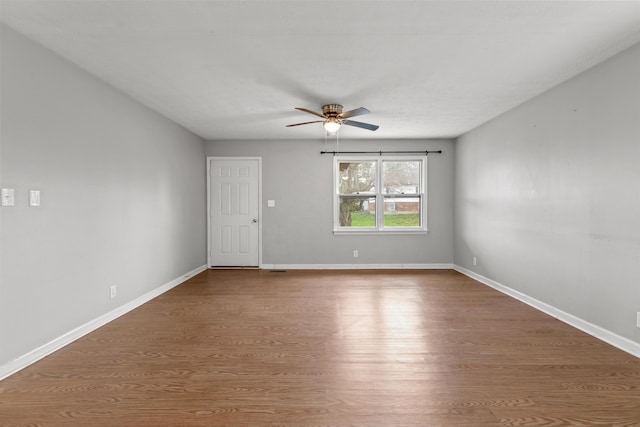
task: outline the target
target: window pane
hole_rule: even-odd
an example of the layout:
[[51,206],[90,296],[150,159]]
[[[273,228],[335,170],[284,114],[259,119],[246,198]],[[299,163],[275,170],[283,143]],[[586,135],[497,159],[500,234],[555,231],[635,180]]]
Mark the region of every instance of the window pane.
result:
[[414,194],[421,193],[420,182],[420,171],[421,161],[411,160],[413,161],[383,161],[383,193],[388,194]]
[[342,161],[338,163],[339,167],[337,172],[338,174],[338,194],[350,194],[371,193],[375,192],[376,168],[376,161],[356,161],[352,162]]
[[420,227],[420,197],[384,196],[384,227]]
[[341,227],[376,227],[376,218],[375,197],[340,197],[339,218],[339,223]]

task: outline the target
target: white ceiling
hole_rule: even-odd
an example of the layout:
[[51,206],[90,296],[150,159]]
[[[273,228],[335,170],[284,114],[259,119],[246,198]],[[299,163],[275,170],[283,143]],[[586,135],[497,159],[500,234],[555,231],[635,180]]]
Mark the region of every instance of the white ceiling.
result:
[[355,119],[380,125],[377,132],[342,125],[340,138],[423,138],[456,137],[640,41],[640,1],[283,1],[279,0],[231,1],[132,1],[57,1],[0,0],[0,19],[9,26],[44,45],[126,93],[206,139],[316,139],[325,137],[320,124],[286,128],[286,124],[315,120],[314,116],[292,109],[297,106],[319,111],[324,103],[340,103],[348,110],[364,105],[373,113]]

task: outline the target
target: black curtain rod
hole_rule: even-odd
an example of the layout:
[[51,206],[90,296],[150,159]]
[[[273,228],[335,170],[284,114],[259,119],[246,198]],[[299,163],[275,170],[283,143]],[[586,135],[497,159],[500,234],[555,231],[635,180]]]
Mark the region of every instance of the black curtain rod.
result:
[[387,154],[423,154],[427,155],[431,153],[438,153],[438,154],[442,153],[442,150],[432,151],[424,150],[422,151],[321,151],[320,154],[331,154],[335,155],[344,154],[380,154],[378,155]]

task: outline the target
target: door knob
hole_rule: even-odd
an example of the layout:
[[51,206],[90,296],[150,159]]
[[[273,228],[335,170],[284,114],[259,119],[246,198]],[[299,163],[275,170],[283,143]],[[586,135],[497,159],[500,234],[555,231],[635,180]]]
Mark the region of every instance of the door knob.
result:
[[252,219],[252,223],[256,223],[259,221],[256,219]]

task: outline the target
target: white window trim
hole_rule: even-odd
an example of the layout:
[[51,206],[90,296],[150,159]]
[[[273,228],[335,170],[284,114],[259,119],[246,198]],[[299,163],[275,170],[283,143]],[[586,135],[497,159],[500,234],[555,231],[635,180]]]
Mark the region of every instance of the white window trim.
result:
[[[370,156],[362,156],[351,155],[347,156],[334,156],[333,163],[333,177],[332,181],[333,205],[333,231],[334,235],[367,235],[376,234],[380,235],[417,234],[428,234],[428,213],[425,207],[428,207],[427,198],[427,187],[428,165],[427,156],[388,156],[384,155]],[[420,176],[422,192],[417,194],[420,196],[420,212],[422,225],[419,227],[384,227],[384,197],[386,194],[382,192],[382,161],[395,161],[393,160],[412,161],[421,161],[421,176]],[[377,161],[376,174],[376,193],[361,193],[362,196],[370,195],[376,198],[376,227],[339,227],[339,209],[340,203],[339,186],[337,180],[339,163],[345,161],[357,161]],[[378,202],[380,199],[382,203]]]

